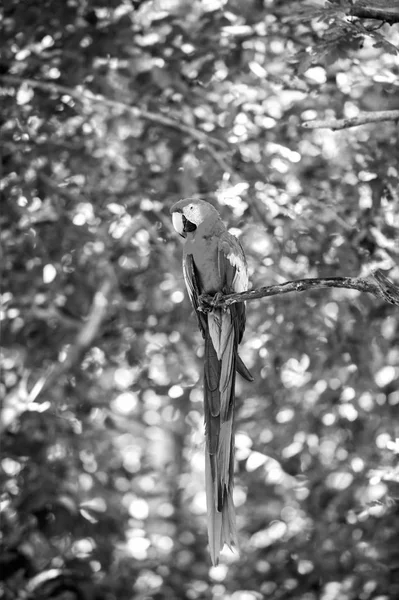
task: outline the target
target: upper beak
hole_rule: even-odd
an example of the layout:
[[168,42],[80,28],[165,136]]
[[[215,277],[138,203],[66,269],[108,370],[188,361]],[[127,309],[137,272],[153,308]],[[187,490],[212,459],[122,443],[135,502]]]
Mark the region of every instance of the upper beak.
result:
[[177,212],[173,212],[175,213],[172,213],[172,221],[174,228],[178,234],[182,236],[182,237],[186,237],[186,235],[184,232],[183,217],[182,213]]

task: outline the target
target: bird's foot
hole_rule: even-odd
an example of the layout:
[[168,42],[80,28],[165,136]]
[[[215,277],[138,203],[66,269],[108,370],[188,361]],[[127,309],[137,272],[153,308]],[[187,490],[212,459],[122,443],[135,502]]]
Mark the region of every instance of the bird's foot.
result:
[[213,309],[212,303],[213,301],[213,297],[208,294],[201,294],[198,298],[198,311],[202,312],[202,313],[206,314],[212,311]]
[[213,297],[209,294],[203,294],[199,296],[198,301],[199,304],[198,309],[200,312],[207,313],[211,312],[218,305],[224,294],[221,292],[217,292]]
[[212,303],[213,306],[216,307],[217,307],[220,301],[223,297],[224,296],[223,292],[217,292],[214,297]]

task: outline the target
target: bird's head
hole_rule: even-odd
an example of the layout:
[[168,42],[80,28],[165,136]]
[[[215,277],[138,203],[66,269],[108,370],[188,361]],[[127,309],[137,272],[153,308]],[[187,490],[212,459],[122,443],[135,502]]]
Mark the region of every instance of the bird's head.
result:
[[220,218],[218,211],[209,203],[200,199],[183,199],[174,204],[170,209],[173,225],[176,231],[183,237],[187,237],[187,233],[192,232],[207,219],[216,220]]

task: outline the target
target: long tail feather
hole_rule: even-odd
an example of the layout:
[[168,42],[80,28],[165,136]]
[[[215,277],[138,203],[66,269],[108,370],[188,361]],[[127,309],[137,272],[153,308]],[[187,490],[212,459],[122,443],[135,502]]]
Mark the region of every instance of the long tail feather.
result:
[[216,498],[217,492],[215,483],[214,472],[212,466],[213,456],[206,452],[205,469],[208,528],[208,537],[212,564],[215,566],[219,563],[219,556],[225,542],[230,549],[238,548],[238,541],[235,514],[235,510],[232,495],[232,485],[229,490],[225,490],[222,508],[218,511]]
[[234,406],[234,395],[237,349],[237,342],[231,316],[228,311],[223,312],[219,309],[212,312],[208,317],[209,328],[205,336],[204,397],[204,407],[207,443],[206,448],[205,473],[208,522],[208,534],[211,558],[214,565],[218,564],[220,551],[225,543],[231,548],[238,547],[234,505],[232,496],[234,472],[234,433],[233,428]]

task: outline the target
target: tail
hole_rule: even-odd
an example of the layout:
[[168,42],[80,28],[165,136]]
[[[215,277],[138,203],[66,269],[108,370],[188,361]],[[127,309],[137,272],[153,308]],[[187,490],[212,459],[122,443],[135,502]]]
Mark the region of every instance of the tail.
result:
[[237,341],[230,311],[215,309],[208,316],[208,329],[205,336],[204,399],[206,437],[206,451],[205,468],[209,545],[213,566],[218,564],[220,552],[225,542],[230,548],[238,545],[234,506],[232,497],[234,478],[234,433],[233,429],[235,376],[237,360]]

